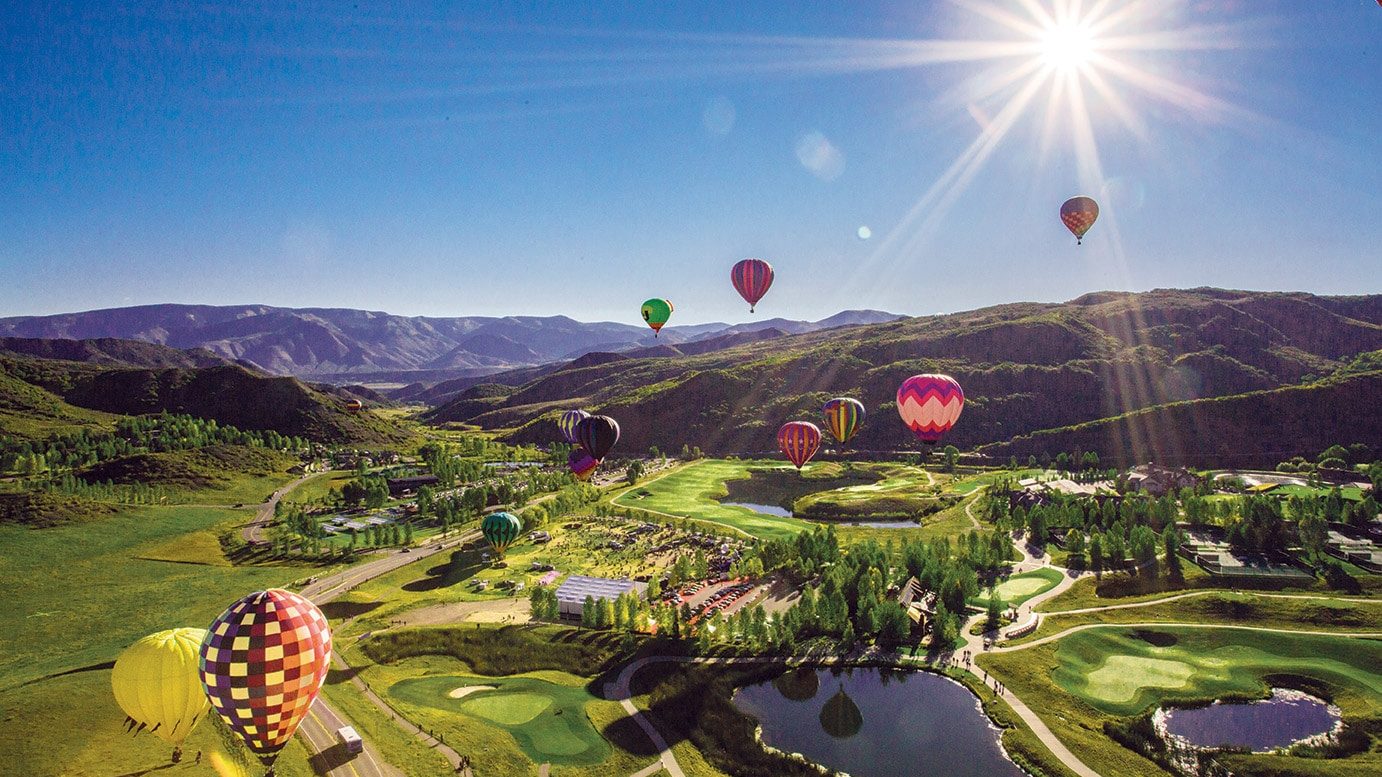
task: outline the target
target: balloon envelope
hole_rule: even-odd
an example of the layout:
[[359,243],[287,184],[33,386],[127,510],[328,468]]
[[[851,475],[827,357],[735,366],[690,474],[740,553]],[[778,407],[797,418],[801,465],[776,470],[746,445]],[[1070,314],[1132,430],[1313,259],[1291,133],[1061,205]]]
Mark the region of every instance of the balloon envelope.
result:
[[823,407],[826,428],[837,441],[842,445],[848,442],[857,432],[865,416],[865,410],[863,404],[857,400],[850,398],[835,398],[826,402]]
[[934,444],[952,428],[961,415],[964,402],[964,395],[959,383],[951,376],[939,374],[922,374],[907,378],[898,389],[897,396],[898,412],[904,422],[917,438],[928,444]]
[[520,519],[508,512],[496,512],[485,516],[481,524],[481,532],[496,553],[502,556],[505,552],[522,533],[522,523]]
[[575,429],[578,423],[591,415],[585,411],[578,409],[565,411],[558,420],[558,424],[559,430],[565,442],[570,443],[576,443]]
[[129,646],[116,660],[111,677],[112,688],[116,701],[125,713],[161,739],[175,746],[184,740],[210,706],[199,676],[199,651],[208,631],[197,628],[179,628],[148,635]]
[[669,319],[674,309],[673,305],[669,300],[653,298],[644,302],[641,309],[642,318],[654,331],[656,335]]
[[771,265],[762,259],[749,258],[740,261],[733,266],[731,273],[731,279],[734,286],[745,300],[751,305],[751,313],[756,305],[768,291],[773,281],[774,275]]
[[615,420],[607,416],[591,416],[578,423],[575,430],[576,442],[593,458],[597,461],[602,461],[619,439],[620,431],[618,424]]
[[1096,201],[1086,196],[1078,196],[1065,201],[1062,205],[1060,211],[1061,220],[1066,226],[1077,238],[1077,244],[1081,242],[1082,238],[1095,222],[1099,214],[1099,208]]
[[207,697],[225,722],[265,764],[270,766],[305,718],[328,674],[332,644],[329,623],[319,609],[306,598],[279,588],[248,594],[214,620],[200,648],[200,673]]
[[580,449],[570,451],[568,458],[568,466],[573,475],[578,479],[584,481],[591,477],[599,463],[586,452]]
[[779,447],[789,460],[799,469],[812,458],[819,448],[821,440],[821,433],[818,427],[808,422],[795,421],[786,423],[780,428],[777,436]]

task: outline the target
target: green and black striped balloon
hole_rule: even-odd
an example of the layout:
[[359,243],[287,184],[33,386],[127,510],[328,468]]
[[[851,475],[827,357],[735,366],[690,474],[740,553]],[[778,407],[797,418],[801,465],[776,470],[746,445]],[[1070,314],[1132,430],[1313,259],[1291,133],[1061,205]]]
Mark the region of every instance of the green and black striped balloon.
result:
[[522,523],[519,518],[508,512],[495,512],[486,516],[481,523],[481,531],[483,535],[497,554],[502,555],[520,536],[522,529]]

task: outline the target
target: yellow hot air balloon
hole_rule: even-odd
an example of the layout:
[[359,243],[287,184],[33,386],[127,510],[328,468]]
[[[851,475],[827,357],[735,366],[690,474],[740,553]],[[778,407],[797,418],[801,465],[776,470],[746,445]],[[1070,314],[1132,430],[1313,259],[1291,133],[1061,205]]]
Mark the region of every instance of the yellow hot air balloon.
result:
[[148,731],[174,746],[175,752],[210,706],[199,675],[199,651],[208,631],[198,628],[178,628],[148,635],[134,643],[119,656],[112,671],[112,688],[117,702],[133,722],[128,725],[134,732]]

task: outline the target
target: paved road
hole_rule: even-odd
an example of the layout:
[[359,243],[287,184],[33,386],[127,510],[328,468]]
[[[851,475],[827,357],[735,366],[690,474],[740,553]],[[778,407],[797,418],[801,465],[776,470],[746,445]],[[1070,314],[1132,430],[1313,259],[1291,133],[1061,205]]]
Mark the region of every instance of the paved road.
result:
[[276,506],[283,497],[309,479],[320,473],[309,473],[281,487],[272,493],[270,497],[258,507],[255,517],[242,528],[242,537],[246,542],[255,543],[264,541],[261,535],[261,530],[272,521]]

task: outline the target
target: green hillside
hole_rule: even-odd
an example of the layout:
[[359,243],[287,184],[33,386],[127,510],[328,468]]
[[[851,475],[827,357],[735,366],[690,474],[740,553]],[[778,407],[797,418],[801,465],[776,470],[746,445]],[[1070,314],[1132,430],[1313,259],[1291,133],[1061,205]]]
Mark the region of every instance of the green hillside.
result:
[[351,413],[345,399],[313,388],[293,378],[265,376],[235,365],[194,368],[128,368],[12,355],[0,355],[0,432],[35,438],[67,426],[109,423],[110,414],[137,415],[166,412],[186,414],[253,431],[273,431],[318,442],[389,446],[406,443],[410,435],[397,425],[370,413]]
[[1276,389],[1339,370],[1361,354],[1382,348],[1382,297],[1321,297],[1305,294],[1195,289],[1093,294],[1062,304],[1019,303],[967,312],[777,338],[701,355],[620,359],[604,363],[578,362],[515,388],[505,396],[465,397],[433,410],[429,421],[462,421],[501,431],[511,441],[540,442],[555,439],[558,410],[576,406],[615,416],[623,430],[620,449],[637,452],[652,444],[671,451],[686,443],[719,454],[774,450],[776,428],[788,419],[818,420],[820,403],[834,395],[851,395],[863,401],[870,415],[853,444],[860,449],[893,450],[918,447],[895,417],[895,390],[902,379],[917,372],[946,371],[963,383],[967,399],[964,416],[948,440],[964,448],[1092,421],[1165,404]]
[[1382,441],[1382,369],[1314,383],[1224,397],[1175,403],[1063,428],[1045,430],[979,448],[982,452],[1001,457],[1079,450],[1100,452],[1101,461],[1120,466],[1149,461],[1167,464],[1222,464],[1269,466],[1293,456],[1341,443]]

